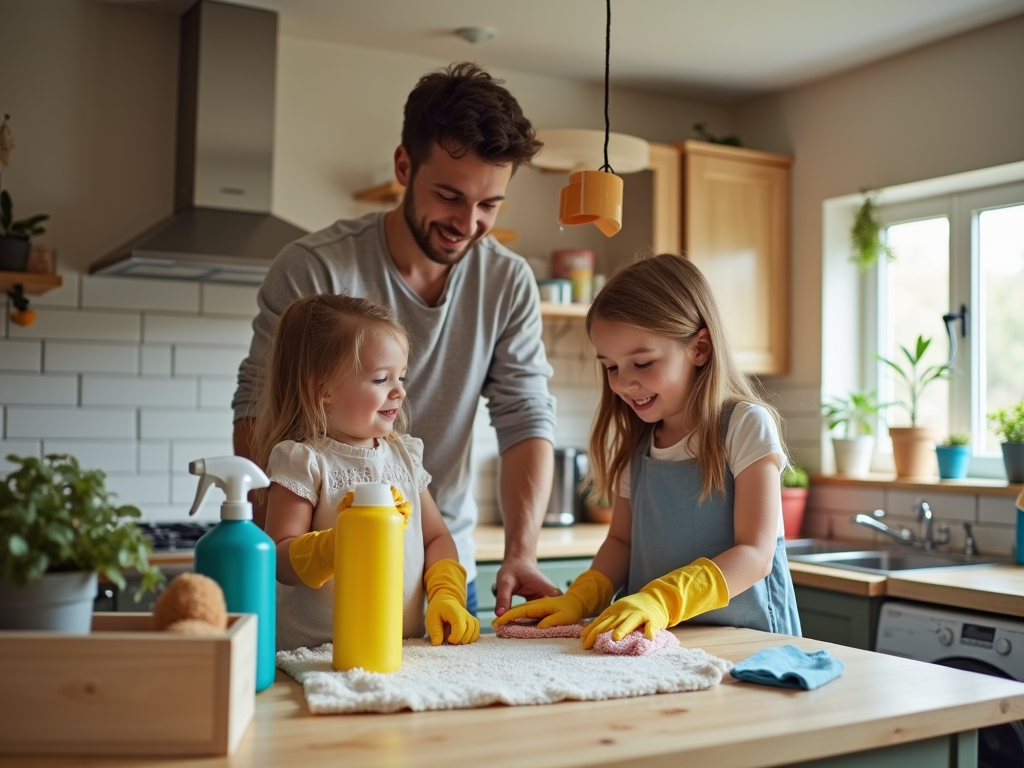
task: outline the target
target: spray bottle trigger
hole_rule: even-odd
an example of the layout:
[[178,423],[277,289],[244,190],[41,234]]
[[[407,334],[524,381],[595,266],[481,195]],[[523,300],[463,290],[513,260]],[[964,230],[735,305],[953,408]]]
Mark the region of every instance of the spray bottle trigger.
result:
[[[201,479],[198,485],[194,502],[189,512],[189,516],[194,516],[202,505],[206,495],[210,488],[215,484],[216,480],[211,475],[202,474]],[[197,474],[193,470],[193,466],[199,462],[192,462],[190,465],[190,472]]]

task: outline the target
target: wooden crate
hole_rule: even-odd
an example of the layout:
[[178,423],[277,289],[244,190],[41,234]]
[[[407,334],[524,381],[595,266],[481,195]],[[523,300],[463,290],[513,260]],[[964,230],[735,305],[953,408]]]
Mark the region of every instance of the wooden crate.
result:
[[18,631],[0,632],[0,754],[227,755],[234,751],[252,718],[255,704],[256,616],[248,614],[230,616],[227,632],[214,637],[191,637],[150,630],[150,613],[98,613],[94,614],[92,634],[80,636]]

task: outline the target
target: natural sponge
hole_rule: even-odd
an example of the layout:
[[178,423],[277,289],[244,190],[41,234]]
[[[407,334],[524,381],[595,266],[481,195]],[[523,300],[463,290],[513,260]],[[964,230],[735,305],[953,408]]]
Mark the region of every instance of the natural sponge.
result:
[[190,634],[205,634],[203,624],[208,625],[210,633],[224,631],[227,626],[227,614],[224,596],[220,586],[211,578],[196,573],[184,573],[172,580],[156,601],[153,612],[153,629],[174,631]]

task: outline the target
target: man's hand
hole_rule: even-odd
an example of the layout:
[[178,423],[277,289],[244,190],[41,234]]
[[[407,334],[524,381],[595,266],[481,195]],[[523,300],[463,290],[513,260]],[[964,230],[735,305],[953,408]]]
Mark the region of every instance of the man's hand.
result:
[[510,608],[512,596],[519,595],[528,600],[562,595],[562,591],[548,580],[540,571],[535,560],[505,558],[496,578],[496,604],[495,615],[500,616]]

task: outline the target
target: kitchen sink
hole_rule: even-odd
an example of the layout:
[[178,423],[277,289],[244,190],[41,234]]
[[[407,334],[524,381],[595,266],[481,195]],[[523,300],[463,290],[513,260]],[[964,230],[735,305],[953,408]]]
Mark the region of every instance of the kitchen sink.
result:
[[879,573],[887,573],[911,570],[941,568],[957,568],[1004,563],[1010,562],[1007,558],[977,556],[948,552],[941,552],[905,549],[875,549],[870,550],[794,553],[787,556],[793,561],[864,572]]
[[859,551],[865,548],[865,541],[845,541],[834,539],[803,538],[799,539],[785,539],[785,549],[788,557],[791,558],[795,555],[805,555],[825,553]]

